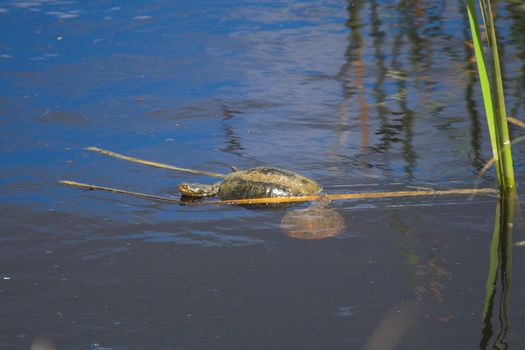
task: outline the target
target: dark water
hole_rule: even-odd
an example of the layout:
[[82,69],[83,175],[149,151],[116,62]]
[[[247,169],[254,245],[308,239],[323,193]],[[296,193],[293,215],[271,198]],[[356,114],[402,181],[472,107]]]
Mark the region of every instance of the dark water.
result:
[[[409,189],[413,186],[440,188],[496,187],[493,169],[479,179],[478,174],[491,153],[469,39],[464,1],[70,1],[0,1],[0,167],[0,247],[0,349],[456,349],[525,349],[525,247],[512,245],[525,239],[520,207],[516,209],[513,230],[506,225],[510,210],[493,195],[333,201],[332,205],[347,223],[339,235],[321,240],[301,240],[288,237],[279,225],[284,215],[295,209],[255,210],[229,206],[184,206],[101,192],[87,192],[56,184],[66,179],[177,198],[180,181],[213,181],[206,177],[147,167],[85,151],[91,145],[143,158],[214,172],[227,172],[231,164],[241,168],[273,164],[318,180],[328,193]],[[498,1],[497,16],[509,115],[525,119],[525,9],[520,1]],[[513,149],[518,177],[523,181],[525,150],[519,143]],[[518,137],[525,131],[512,126],[511,135]]]

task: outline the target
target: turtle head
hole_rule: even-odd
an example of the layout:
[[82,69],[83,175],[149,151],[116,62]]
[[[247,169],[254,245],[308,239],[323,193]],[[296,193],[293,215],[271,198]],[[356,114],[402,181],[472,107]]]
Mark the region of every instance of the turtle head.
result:
[[184,196],[191,197],[207,197],[214,196],[217,194],[219,187],[219,183],[213,184],[204,184],[188,183],[184,182],[179,185],[179,189],[180,193]]

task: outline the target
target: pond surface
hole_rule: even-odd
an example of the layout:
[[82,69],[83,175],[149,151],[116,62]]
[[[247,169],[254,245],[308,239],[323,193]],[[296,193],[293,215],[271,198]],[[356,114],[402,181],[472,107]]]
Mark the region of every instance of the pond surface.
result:
[[[346,223],[337,236],[316,240],[289,238],[280,223],[285,215],[308,205],[269,210],[253,210],[235,206],[211,205],[187,206],[98,191],[85,191],[57,184],[62,179],[178,198],[177,183],[188,181],[213,183],[210,178],[131,163],[84,150],[88,145],[181,167],[224,173],[233,165],[242,168],[270,165],[288,169],[317,180],[329,194],[415,189],[496,188],[494,170],[478,177],[491,152],[463,1],[166,1],[31,1],[0,1],[0,89],[0,211],[0,349],[119,349],[422,349],[525,348],[525,247],[514,245],[525,240],[522,212],[517,206],[513,229],[508,227],[509,207],[494,195],[423,197],[342,200],[330,203]],[[497,16],[509,115],[525,120],[525,9],[520,1],[498,1]],[[525,148],[519,143],[513,149],[519,182],[524,182]],[[523,135],[524,130],[512,125],[512,137]]]

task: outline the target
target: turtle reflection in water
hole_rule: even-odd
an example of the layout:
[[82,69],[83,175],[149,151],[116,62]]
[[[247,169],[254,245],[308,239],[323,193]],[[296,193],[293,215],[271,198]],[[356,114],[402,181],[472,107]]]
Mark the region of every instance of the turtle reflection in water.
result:
[[[233,172],[226,176],[223,181],[212,184],[202,184],[180,183],[179,189],[184,199],[218,196],[222,200],[229,200],[263,198],[272,198],[300,196],[322,195],[322,189],[315,181],[290,171],[271,167],[260,167],[244,170],[239,170],[232,168]],[[290,237],[302,239],[320,239],[337,235],[345,227],[343,219],[335,209],[325,208],[329,201],[323,197],[319,202],[313,204],[306,209],[291,211],[286,214],[281,223],[283,229]]]
[[326,208],[322,198],[322,202],[316,203],[305,209],[290,211],[284,216],[281,222],[281,226],[287,235],[293,238],[302,239],[309,239],[309,240],[326,238],[334,236],[340,233],[345,227],[344,219],[334,208]]

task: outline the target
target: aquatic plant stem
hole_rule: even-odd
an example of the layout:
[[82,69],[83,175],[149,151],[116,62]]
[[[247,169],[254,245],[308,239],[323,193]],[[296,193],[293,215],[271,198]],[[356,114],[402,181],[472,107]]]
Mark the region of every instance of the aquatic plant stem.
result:
[[[475,5],[473,0],[466,0],[470,26],[473,39],[476,60],[485,109],[488,125],[494,159],[497,165],[499,159],[496,138],[497,138],[495,129],[494,118],[494,113],[493,102],[490,89],[490,84],[488,74],[485,63],[485,58],[483,53],[483,49],[476,11]],[[501,175],[498,168],[497,170],[498,182]],[[483,18],[485,22],[485,15],[483,12]]]
[[191,205],[193,204],[200,205],[223,205],[221,204],[236,205],[267,204],[294,203],[323,200],[363,199],[372,198],[414,197],[415,196],[432,196],[486,194],[497,194],[496,190],[489,188],[473,189],[433,190],[401,191],[372,192],[320,195],[291,197],[261,198],[229,200],[192,202],[182,201],[178,199],[147,194],[100,186],[76,182],[75,181],[61,180],[60,184],[91,190],[98,190],[128,195],[150,199],[158,200]]
[[498,183],[504,194],[512,191],[515,187],[515,183],[507,121],[498,51],[490,1],[480,0],[480,5],[487,34],[488,45],[493,55],[493,59],[491,67],[492,81],[490,79],[483,51],[483,45],[480,32],[474,0],[466,0],[468,14],[473,41],[480,82],[491,142],[496,171],[498,179]]
[[205,175],[213,177],[221,177],[223,178],[227,175],[213,172],[202,171],[179,167],[162,163],[150,161],[128,156],[91,146],[84,149],[95,152],[116,158],[132,162],[150,166],[166,169],[173,170],[190,173],[197,174]]
[[487,1],[483,0],[487,5],[489,24],[490,22],[490,46],[493,57],[493,84],[495,84],[496,113],[497,119],[496,117],[497,128],[501,144],[498,151],[502,153],[500,157],[502,164],[503,175],[505,179],[504,183],[507,191],[514,189],[515,184],[513,165],[510,142],[503,86],[502,76],[496,34],[493,17],[491,2],[490,0]]

